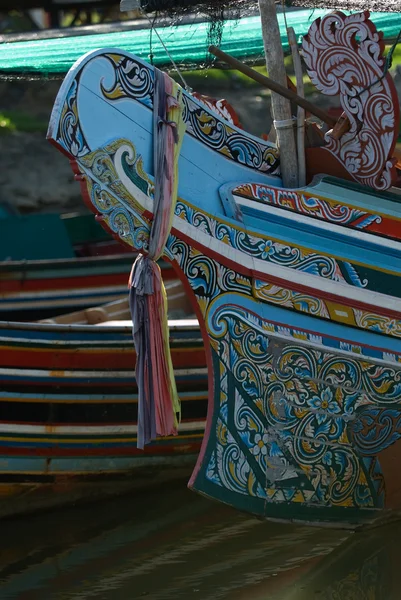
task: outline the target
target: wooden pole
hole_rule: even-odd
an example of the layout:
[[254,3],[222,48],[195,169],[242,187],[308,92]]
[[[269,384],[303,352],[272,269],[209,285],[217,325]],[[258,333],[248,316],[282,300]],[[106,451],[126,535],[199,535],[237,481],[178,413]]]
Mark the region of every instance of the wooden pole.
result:
[[[298,170],[296,150],[290,103],[287,99],[273,91],[271,95],[271,105],[277,136],[277,140],[280,151],[280,157],[281,175],[284,187],[293,188],[298,186]],[[286,74],[284,64],[284,56],[282,48],[279,28],[274,0],[259,0],[259,7],[261,18],[262,32],[267,70],[271,79],[278,83],[285,88],[287,87]]]
[[235,58],[214,46],[209,46],[209,52],[232,67],[248,76],[250,78],[283,96],[317,117],[332,128],[338,122],[324,111],[307,100],[301,97],[287,88],[249,67]]

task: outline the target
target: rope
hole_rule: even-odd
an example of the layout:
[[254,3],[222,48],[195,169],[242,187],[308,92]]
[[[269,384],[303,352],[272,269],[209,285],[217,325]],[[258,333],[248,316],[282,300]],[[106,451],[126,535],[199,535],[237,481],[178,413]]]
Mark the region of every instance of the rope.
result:
[[273,122],[275,129],[292,129],[296,120],[296,117],[291,117],[293,118],[282,120],[274,120]]
[[184,86],[185,90],[190,92],[191,90],[184,78],[181,72],[168,50],[166,46],[154,25],[155,18],[153,23],[145,11],[142,11],[142,14],[145,16],[149,23],[151,28],[151,32],[153,29],[163,47],[167,55],[174,67]]
[[[288,30],[288,26],[287,22],[285,6],[285,0],[282,0],[282,8],[284,20],[285,25],[285,29],[286,31]],[[288,35],[287,38],[288,40]]]
[[149,57],[150,63],[153,67],[154,65],[153,60],[154,56],[153,49],[153,36],[154,24],[157,18],[157,13],[155,13],[155,15],[151,24],[149,42]]

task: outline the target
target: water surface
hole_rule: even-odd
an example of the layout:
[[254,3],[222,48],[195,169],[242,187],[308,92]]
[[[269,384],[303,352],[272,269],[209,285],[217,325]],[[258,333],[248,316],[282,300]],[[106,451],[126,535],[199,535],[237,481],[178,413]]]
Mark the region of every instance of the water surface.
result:
[[11,519],[1,523],[0,556],[0,600],[137,600],[175,600],[193,598],[210,600],[399,600],[401,596],[401,556],[400,547],[401,523],[357,534],[348,532],[263,522],[207,500],[187,490],[184,480],[170,485],[90,505],[59,510],[29,517]]

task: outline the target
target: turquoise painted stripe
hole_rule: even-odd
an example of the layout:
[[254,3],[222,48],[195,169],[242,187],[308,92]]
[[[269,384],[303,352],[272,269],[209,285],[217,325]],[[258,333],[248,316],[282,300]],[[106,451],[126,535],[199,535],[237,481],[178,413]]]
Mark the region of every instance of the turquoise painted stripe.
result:
[[326,177],[317,184],[309,186],[302,191],[312,195],[316,194],[324,199],[333,200],[339,203],[357,207],[367,212],[371,212],[374,214],[381,213],[390,217],[401,219],[401,197],[395,194],[387,192],[379,192],[367,187],[364,188],[358,184],[331,177]]
[[385,247],[375,243],[365,242],[361,243],[358,238],[358,231],[352,237],[322,229],[316,222],[311,224],[299,223],[290,215],[279,216],[241,205],[241,210],[244,216],[244,224],[250,234],[256,232],[276,239],[285,244],[307,248],[318,253],[322,253],[346,262],[359,263],[380,270],[384,269],[391,270],[397,274],[401,274],[401,252],[395,249]]
[[[123,31],[104,34],[90,35],[67,38],[7,43],[0,45],[0,70],[4,73],[20,72],[29,73],[66,73],[78,58],[88,52],[99,48],[118,47],[125,51],[132,52],[144,60],[148,60],[150,37],[150,30]],[[200,65],[205,62],[207,51],[209,23],[194,23],[184,25],[159,28],[160,34],[173,59],[180,64]],[[243,61],[263,57],[263,44],[259,15],[225,22],[220,48]],[[305,35],[314,19],[330,12],[326,10],[286,11],[287,25],[294,27],[297,36]],[[386,38],[395,38],[400,27],[400,17],[395,13],[379,13],[370,15],[377,27],[383,31]],[[157,36],[153,35],[152,48],[154,65],[160,66],[171,66],[170,60]],[[283,13],[279,15],[280,35],[284,50],[288,50],[288,44]]]

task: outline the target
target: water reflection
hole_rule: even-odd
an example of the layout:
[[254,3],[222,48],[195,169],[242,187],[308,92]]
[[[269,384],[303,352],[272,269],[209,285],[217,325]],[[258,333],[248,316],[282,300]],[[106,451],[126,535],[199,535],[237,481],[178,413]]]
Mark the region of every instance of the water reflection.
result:
[[400,523],[361,534],[271,523],[264,523],[208,501],[186,490],[185,483],[181,481],[167,488],[155,488],[149,492],[83,507],[1,522],[0,559],[0,597],[4,600],[90,600],[134,600],[142,598],[149,600],[164,600],[194,597],[204,600],[330,600],[398,600],[401,568],[399,555]]

